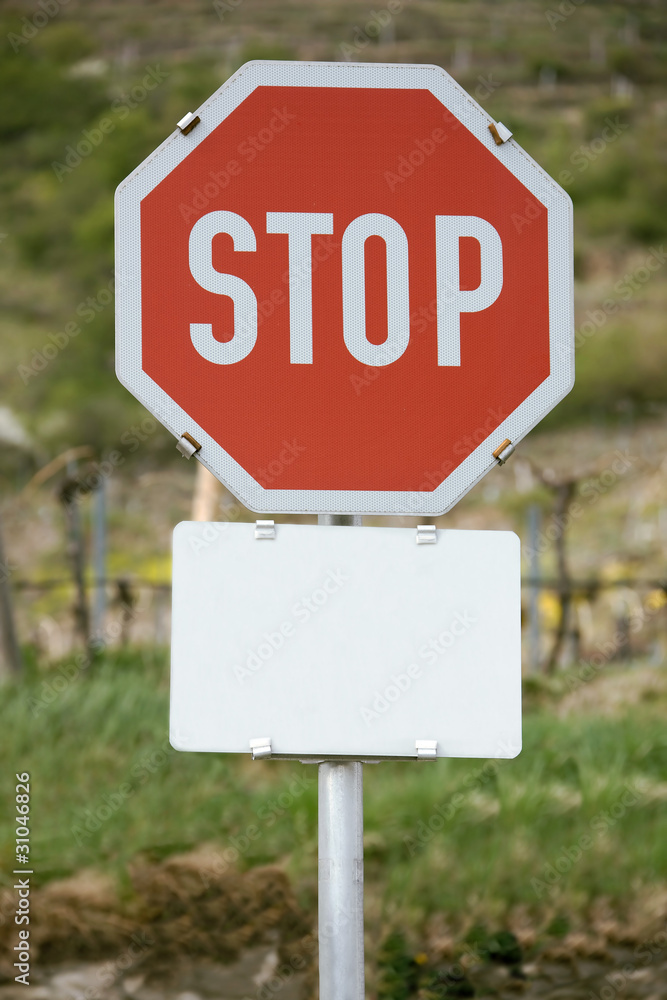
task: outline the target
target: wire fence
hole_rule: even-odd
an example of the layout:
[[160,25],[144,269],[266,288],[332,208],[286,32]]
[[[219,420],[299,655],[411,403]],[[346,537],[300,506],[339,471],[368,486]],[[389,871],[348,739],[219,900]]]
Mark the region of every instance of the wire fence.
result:
[[[33,477],[41,482],[67,459],[67,474],[51,496],[62,513],[59,524],[62,572],[40,578],[31,575],[28,562],[23,573],[4,559],[0,532],[0,668],[19,670],[20,646],[31,645],[42,660],[55,662],[81,651],[137,645],[168,646],[171,626],[171,582],[166,579],[152,579],[129,573],[109,574],[107,554],[109,522],[105,477],[83,478],[77,474],[76,455],[67,453]],[[649,572],[633,574],[621,571],[612,577],[601,561],[597,572],[579,579],[571,569],[569,550],[578,498],[586,495],[587,481],[583,476],[558,479],[533,466],[534,474],[551,497],[551,508],[532,504],[524,509],[524,576],[522,582],[523,671],[551,673],[578,663],[602,663],[643,659],[655,664],[664,663],[667,655],[667,576]],[[251,517],[240,505],[219,503],[218,516],[237,520]],[[662,562],[653,558],[644,568],[662,567]],[[215,519],[212,508],[205,519]]]
[[[558,632],[564,597],[570,603],[569,623],[561,646],[559,666],[603,658],[609,663],[647,657],[651,662],[662,663],[667,653],[667,580],[626,578],[609,581],[597,577],[572,581],[564,586],[556,579],[525,577],[522,582],[522,607],[524,667],[527,672],[546,671]],[[132,645],[169,645],[171,618],[171,583],[124,576],[84,581],[85,602],[92,608],[89,631],[84,641],[80,631],[79,593],[72,579],[64,576],[39,580],[17,578],[13,582],[18,632],[22,641],[32,644],[42,657],[55,662],[87,646],[117,648]]]

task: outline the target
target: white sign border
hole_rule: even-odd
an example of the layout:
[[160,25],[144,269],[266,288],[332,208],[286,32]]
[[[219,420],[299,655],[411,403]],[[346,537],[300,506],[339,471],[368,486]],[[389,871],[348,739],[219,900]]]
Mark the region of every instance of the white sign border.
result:
[[[257,541],[253,523],[182,522],[174,528],[170,702],[170,744],[179,752],[250,753],[252,740],[267,737],[275,759],[415,760],[417,739],[437,740],[436,757],[514,758],[522,747],[520,538],[512,531],[436,530],[436,545],[416,545],[414,528],[278,524],[274,539]],[[436,636],[444,643],[434,660],[422,651]],[[409,666],[418,666],[414,685],[395,680]],[[199,610],[199,627],[192,629],[192,606]],[[386,688],[400,687],[381,703]],[[287,640],[271,645],[271,633]],[[411,605],[409,614],[395,613]]]
[[[255,61],[245,64],[196,111],[202,122],[186,137],[177,128],[117,189],[115,199],[116,237],[116,370],[119,380],[178,439],[187,430],[203,446],[197,457],[248,509],[260,513],[354,513],[400,515],[439,515],[449,510],[497,463],[492,453],[507,438],[515,445],[571,390],[574,380],[574,334],[572,203],[566,192],[512,139],[497,147],[487,126],[495,121],[442,68],[431,65]],[[201,426],[143,371],[141,347],[141,291],[140,202],[258,86],[354,87],[396,89],[428,89],[547,208],[550,334],[550,373],[546,380],[509,416],[433,491],[380,491],[274,490],[262,488]]]

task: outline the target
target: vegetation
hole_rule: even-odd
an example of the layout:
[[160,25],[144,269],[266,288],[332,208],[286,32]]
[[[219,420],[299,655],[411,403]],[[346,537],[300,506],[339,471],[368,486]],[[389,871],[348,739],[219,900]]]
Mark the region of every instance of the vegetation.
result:
[[[517,909],[527,912],[537,927],[547,928],[559,913],[575,924],[585,917],[596,900],[606,899],[615,911],[626,913],[636,900],[664,885],[667,868],[667,816],[664,779],[667,756],[664,722],[667,688],[663,670],[636,668],[634,684],[621,690],[622,713],[615,709],[621,675],[609,667],[586,684],[569,678],[529,682],[522,755],[508,761],[447,760],[436,764],[386,763],[366,769],[365,810],[366,860],[369,912],[382,926],[397,924],[409,935],[435,914],[497,928]],[[165,656],[146,651],[109,654],[88,674],[70,663],[45,671],[32,667],[30,679],[6,688],[0,713],[0,746],[3,758],[31,774],[32,842],[36,884],[92,866],[110,872],[123,883],[129,862],[141,852],[157,859],[213,841],[232,865],[244,868],[275,861],[285,862],[310,906],[317,861],[317,787],[315,767],[291,762],[254,762],[237,756],[176,753],[167,744],[168,689]],[[1,827],[2,871],[12,872],[13,819],[7,810]],[[596,715],[577,702],[577,691],[589,685]],[[12,799],[14,776],[5,769],[0,793],[6,802]],[[492,953],[508,948],[507,942],[485,939],[484,947]],[[254,825],[260,836],[246,836]]]
[[[667,70],[667,23],[660,8],[646,1],[634,4],[591,2],[562,11],[545,0],[522,4],[522,18],[514,19],[510,5],[413,0],[391,17],[384,7],[381,28],[360,6],[334,0],[327,4],[295,3],[279,12],[266,0],[248,0],[241,4],[201,4],[175,13],[167,3],[154,5],[150,26],[123,4],[108,18],[99,7],[62,9],[38,22],[21,8],[6,8],[0,21],[0,201],[2,272],[0,285],[5,301],[5,328],[0,373],[1,397],[31,434],[38,454],[47,457],[68,444],[87,443],[104,450],[143,414],[113,375],[113,189],[171,130],[184,111],[196,107],[247,58],[343,58],[435,62],[450,70],[496,118],[509,122],[520,143],[573,195],[577,244],[577,323],[581,331],[577,388],[550,418],[550,423],[612,416],[620,405],[644,408],[664,403],[664,286],[644,264],[667,234],[667,188],[664,87]],[[141,451],[141,457],[159,459],[168,437],[158,431]],[[10,457],[4,456],[1,471],[16,473]],[[613,313],[601,308],[611,300]]]
[[[119,384],[113,372],[113,193],[116,185],[246,60],[257,58],[432,62],[445,67],[569,191],[575,206],[577,385],[546,422],[552,433],[529,438],[525,453],[475,491],[446,523],[456,527],[523,526],[529,503],[544,510],[542,541],[554,538],[553,493],[531,473],[526,456],[542,469],[584,468],[570,535],[574,573],[624,581],[640,564],[660,600],[663,476],[656,463],[665,437],[656,419],[632,439],[632,418],[665,411],[667,188],[664,87],[667,80],[667,19],[661,5],[649,2],[527,0],[518,7],[485,0],[405,0],[397,14],[344,0],[159,3],[132,5],[60,5],[37,26],[35,9],[5,3],[0,18],[0,288],[5,306],[0,371],[0,437],[18,445],[0,450],[0,491],[18,495],[4,522],[8,551],[25,578],[62,576],[62,511],[38,490],[17,494],[37,469],[69,446],[91,445],[97,458],[119,448],[123,466],[111,483],[109,573],[165,582],[168,530],[189,511],[192,468],[167,473],[159,468],[173,443]],[[470,995],[465,971],[441,974],[423,962],[419,946],[427,934],[452,935],[479,956],[511,967],[527,935],[558,937],[617,918],[628,933],[650,917],[650,900],[667,890],[665,669],[624,662],[622,673],[612,660],[602,669],[527,682],[524,751],[513,761],[448,760],[430,764],[388,763],[365,769],[367,924],[380,947],[378,994],[389,1000],[422,988],[424,997]],[[29,663],[25,678],[4,686],[0,717],[2,801],[12,801],[15,771],[30,771],[35,889],[89,867],[111,875],[127,899],[133,894],[128,868],[140,854],[156,863],[208,843],[241,870],[276,861],[287,866],[304,907],[314,911],[317,840],[315,767],[172,751],[167,742],[168,681],[165,651],[146,648],[105,653],[88,671],[75,662]],[[61,608],[62,592],[45,590],[28,596],[37,623]],[[662,639],[648,629],[620,651],[659,659]],[[0,824],[2,871],[13,871],[14,823],[6,810]],[[620,420],[631,458],[616,465],[618,442],[598,432]],[[554,547],[545,543],[542,573],[554,573]],[[543,626],[553,627],[558,608],[542,606]],[[656,609],[643,598],[633,614]]]

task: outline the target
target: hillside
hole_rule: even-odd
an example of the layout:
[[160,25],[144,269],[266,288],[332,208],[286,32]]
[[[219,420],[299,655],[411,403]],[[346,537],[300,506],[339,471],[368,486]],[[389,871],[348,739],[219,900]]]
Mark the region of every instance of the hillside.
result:
[[[99,450],[110,447],[143,413],[113,375],[113,189],[172,130],[177,119],[200,103],[240,65],[250,58],[343,59],[433,62],[446,68],[492,115],[510,125],[519,142],[568,190],[575,203],[578,354],[577,387],[549,420],[548,427],[593,419],[600,425],[629,415],[664,411],[667,340],[663,334],[666,283],[661,280],[667,224],[666,130],[667,22],[662,5],[653,2],[564,4],[408,0],[372,10],[363,4],[322,0],[277,5],[267,0],[171,3],[54,2],[53,14],[38,13],[28,4],[4,5],[1,17],[0,102],[0,291],[5,305],[0,371],[0,433],[9,444],[0,457],[0,473],[9,492],[50,456],[70,445],[89,444]],[[136,453],[142,465],[160,463],[171,442],[159,431]]]

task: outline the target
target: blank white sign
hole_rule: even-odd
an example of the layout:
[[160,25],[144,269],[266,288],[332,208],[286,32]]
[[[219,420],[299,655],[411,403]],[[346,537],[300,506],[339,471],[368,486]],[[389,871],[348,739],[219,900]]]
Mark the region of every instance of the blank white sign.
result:
[[513,532],[438,530],[436,544],[417,544],[415,528],[339,527],[277,524],[274,539],[256,539],[254,524],[183,522],[174,530],[170,741],[177,750],[250,753],[250,740],[269,738],[273,755],[300,757],[416,757],[416,741],[437,741],[438,757],[515,757],[521,749],[520,545]]

